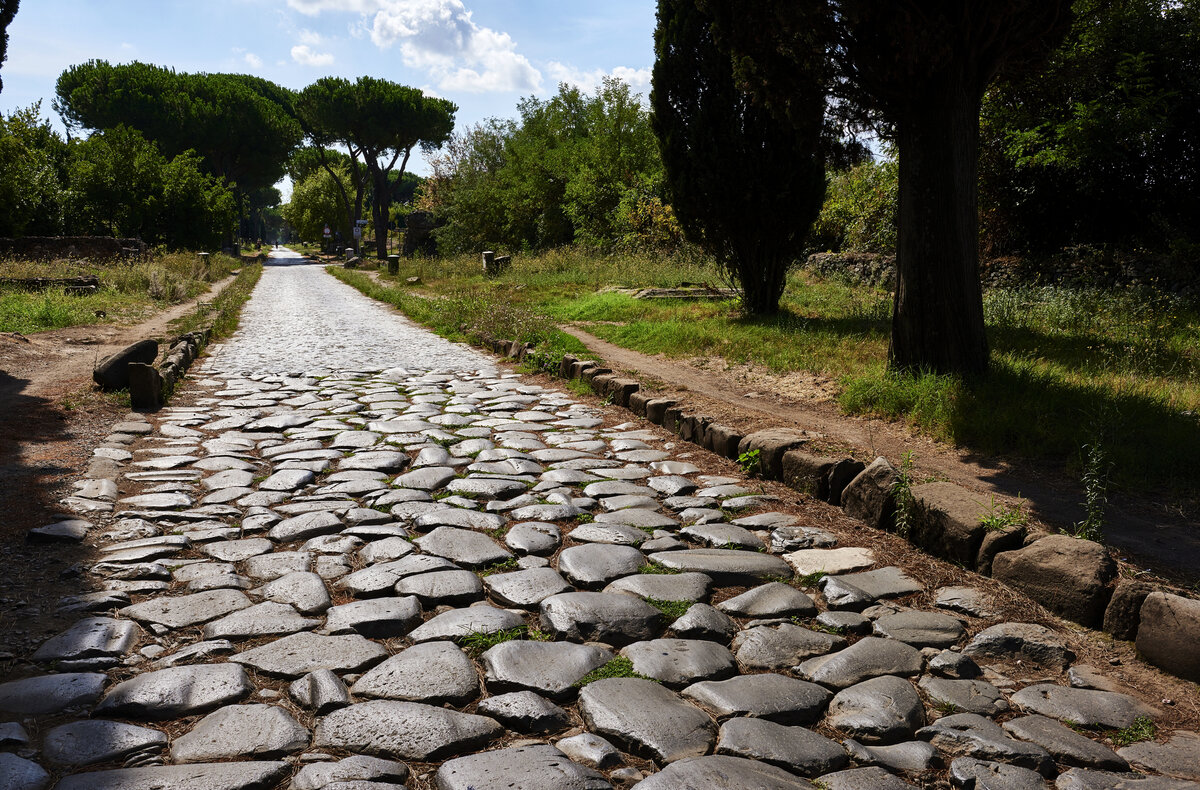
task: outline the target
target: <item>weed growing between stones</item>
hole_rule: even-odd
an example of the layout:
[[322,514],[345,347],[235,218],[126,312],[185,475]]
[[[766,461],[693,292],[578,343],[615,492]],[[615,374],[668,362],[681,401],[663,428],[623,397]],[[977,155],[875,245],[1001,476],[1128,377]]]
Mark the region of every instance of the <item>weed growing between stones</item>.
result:
[[1108,500],[1109,477],[1112,465],[1100,440],[1096,439],[1082,446],[1083,464],[1082,482],[1084,493],[1085,518],[1074,525],[1074,533],[1076,537],[1099,542],[1103,539],[1102,533]]
[[737,462],[739,467],[746,476],[757,477],[761,471],[761,451],[758,449],[753,449],[738,455]]
[[960,712],[959,706],[955,703],[943,700],[934,700],[931,704],[935,710],[944,715],[951,715]]
[[472,632],[461,638],[460,643],[471,655],[476,657],[492,647],[501,643],[519,639],[529,639],[535,641],[552,641],[551,636],[537,629],[532,629],[526,626],[520,626],[492,633],[482,632]]
[[493,574],[519,570],[518,562],[514,557],[510,559],[495,563],[478,571],[478,575],[482,578]]
[[816,588],[821,580],[828,574],[824,571],[816,571],[811,573],[796,577],[795,582],[797,586],[801,587]]
[[652,598],[645,598],[645,602],[658,609],[672,622],[677,619],[683,616],[692,605],[693,601],[675,600],[663,600]]
[[649,563],[638,568],[639,574],[658,575],[673,575],[681,572],[678,570],[674,569],[654,563]]
[[906,451],[903,455],[899,469],[897,479],[893,486],[893,494],[895,501],[895,532],[902,537],[907,538],[910,532],[914,516],[915,504],[912,492],[914,456],[913,451]]
[[1153,721],[1147,716],[1140,716],[1128,727],[1118,730],[1106,731],[1106,735],[1116,747],[1127,746],[1141,741],[1152,740],[1157,736],[1157,728]]
[[634,678],[654,680],[634,671],[632,660],[622,656],[617,656],[602,666],[585,675],[573,684],[576,687],[581,688],[595,681],[612,678]]
[[1013,507],[997,502],[996,497],[992,494],[987,510],[979,518],[979,524],[988,530],[1000,531],[1015,526],[1023,526],[1028,523],[1028,518],[1019,504]]

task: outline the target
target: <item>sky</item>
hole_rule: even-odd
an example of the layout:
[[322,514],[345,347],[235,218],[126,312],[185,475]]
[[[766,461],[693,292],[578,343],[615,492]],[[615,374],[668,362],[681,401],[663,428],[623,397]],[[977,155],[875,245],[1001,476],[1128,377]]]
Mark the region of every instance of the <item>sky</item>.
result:
[[[42,110],[61,127],[51,107],[56,79],[66,67],[95,58],[119,64],[136,60],[188,72],[230,72],[254,74],[297,90],[325,75],[353,78],[368,75],[410,85],[457,103],[459,130],[490,117],[513,117],[520,97],[552,95],[562,81],[590,90],[606,75],[620,76],[642,94],[648,93],[653,54],[654,0],[281,0],[23,0],[9,31],[8,59],[1,67],[0,111],[7,113],[42,99]],[[425,175],[428,166],[415,155],[410,170]]]

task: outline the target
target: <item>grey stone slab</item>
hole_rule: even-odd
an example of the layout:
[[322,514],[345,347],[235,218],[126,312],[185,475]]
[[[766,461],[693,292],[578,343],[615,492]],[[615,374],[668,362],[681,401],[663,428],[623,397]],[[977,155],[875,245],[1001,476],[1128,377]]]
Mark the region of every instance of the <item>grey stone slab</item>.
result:
[[710,639],[727,643],[738,631],[738,625],[732,618],[708,604],[697,603],[690,606],[686,613],[671,624],[670,629],[677,637],[686,638]]
[[317,723],[313,746],[320,748],[337,748],[389,758],[433,761],[455,754],[474,750],[503,735],[505,729],[493,719],[418,703],[384,700],[375,700],[350,706],[323,717]]
[[337,586],[348,591],[356,597],[364,598],[388,595],[392,592],[397,582],[409,576],[436,571],[456,569],[455,565],[445,558],[410,554],[398,560],[377,564],[350,574],[339,581]]
[[300,571],[312,570],[313,556],[310,552],[298,551],[277,552],[251,557],[243,562],[243,570],[245,575],[260,581],[270,581],[290,573]]
[[791,623],[784,623],[776,627],[758,626],[741,631],[733,640],[733,648],[741,665],[747,668],[768,670],[781,669],[792,669],[805,660],[844,648],[847,642],[843,637],[810,630]]
[[1068,766],[1114,771],[1129,771],[1129,765],[1126,759],[1105,746],[1049,718],[1037,714],[1009,720],[1003,724],[1003,729],[1015,738],[1037,744],[1049,752],[1056,762]]
[[1166,742],[1144,741],[1119,749],[1120,757],[1136,768],[1163,774],[1179,779],[1200,781],[1200,736],[1192,732],[1176,730]]
[[471,661],[457,646],[450,642],[429,642],[413,646],[389,658],[360,677],[350,689],[353,694],[363,697],[442,704],[463,705],[475,699],[479,694],[479,680]]
[[630,508],[609,512],[601,513],[594,517],[596,523],[625,525],[645,530],[662,529],[674,529],[679,527],[679,521],[652,510],[640,508]]
[[943,753],[952,757],[966,756],[984,760],[991,760],[1033,769],[1045,776],[1052,776],[1054,768],[1053,759],[1045,749],[1035,744],[1009,738],[1001,727],[989,719],[976,714],[963,713],[946,716],[916,732],[919,739],[929,742]]
[[200,548],[201,552],[216,559],[226,562],[239,562],[271,551],[274,547],[273,542],[265,538],[248,538],[244,539],[223,541],[206,544]]
[[649,538],[649,534],[645,531],[636,527],[623,524],[609,524],[596,522],[579,525],[569,533],[571,539],[578,542],[617,545],[636,546],[644,542]]
[[459,565],[471,568],[482,567],[510,559],[514,556],[489,536],[480,532],[452,527],[438,527],[428,534],[413,541],[424,553],[443,557]]
[[813,790],[815,785],[784,770],[756,760],[724,755],[707,756],[687,758],[670,764],[663,770],[634,785],[634,790],[741,790],[751,788],[758,790]]
[[127,768],[77,774],[63,778],[56,786],[56,790],[178,790],[269,790],[291,771],[290,763],[280,762],[245,762]]
[[97,714],[144,720],[164,720],[202,713],[217,707],[235,702],[252,692],[253,687],[242,666],[229,663],[174,667],[137,675],[111,688],[95,710]]
[[478,714],[495,718],[511,730],[522,733],[556,732],[570,726],[571,720],[567,711],[534,692],[528,691],[520,691],[490,697],[480,702],[475,709]]
[[484,577],[483,582],[488,594],[498,602],[505,605],[526,608],[534,608],[548,597],[572,590],[571,586],[554,568],[542,567],[507,573],[496,573]]
[[617,546],[602,544],[589,544],[570,547],[561,552],[558,559],[558,570],[573,583],[582,587],[600,587],[615,579],[637,573],[639,568],[646,564],[645,556],[633,546]]
[[13,714],[38,715],[57,713],[72,707],[92,705],[99,698],[107,679],[103,673],[77,672],[55,674],[31,677],[0,684],[0,711]]
[[504,519],[497,515],[458,508],[447,508],[417,516],[414,521],[415,527],[420,530],[428,530],[441,526],[458,527],[486,532],[502,528],[505,524]]
[[494,634],[525,626],[521,616],[505,609],[501,609],[488,605],[477,605],[470,607],[450,610],[437,615],[415,629],[408,634],[408,639],[414,643],[444,640],[456,641],[473,634]]
[[480,657],[488,689],[491,693],[521,690],[531,690],[545,694],[555,699],[568,698],[574,691],[573,684],[591,671],[600,667],[613,658],[613,654],[604,648],[567,642],[543,642],[515,640],[501,643],[485,651]]
[[353,783],[357,782],[372,783],[388,787],[404,783],[409,775],[408,766],[400,762],[380,759],[363,755],[354,755],[334,762],[311,763],[302,767],[292,779],[291,790],[320,790],[331,786],[336,790],[354,790]]
[[932,677],[927,676],[921,679],[919,686],[935,706],[957,712],[973,713],[990,717],[1009,711],[1009,705],[997,687],[985,681],[968,679],[956,680]]
[[592,682],[579,692],[579,711],[590,731],[615,739],[633,753],[647,756],[663,764],[688,757],[701,756],[709,752],[716,740],[716,727],[706,713],[686,702],[675,693],[652,681],[633,678],[612,678]]
[[750,584],[779,578],[792,578],[791,567],[779,557],[754,551],[745,551],[718,549],[691,549],[687,550],[654,553],[649,558],[652,562],[674,570],[699,572],[710,576],[716,585]]
[[1048,684],[1036,684],[1025,688],[1012,695],[1012,702],[1026,710],[1062,720],[1069,720],[1083,727],[1105,727],[1117,729],[1128,727],[1140,716],[1156,718],[1162,715],[1160,711],[1128,695],[1117,693]]
[[1021,659],[1051,667],[1063,668],[1075,657],[1062,637],[1044,626],[1026,623],[1001,623],[977,633],[962,651],[966,655],[998,658],[1012,660]]
[[977,589],[969,587],[954,586],[941,588],[936,592],[935,605],[939,607],[962,613],[972,617],[991,617],[994,613],[994,606],[989,596]]
[[142,635],[142,630],[132,622],[105,617],[91,617],[79,621],[63,632],[42,644],[30,659],[39,662],[68,661],[105,657],[118,658],[129,653]]
[[315,475],[312,471],[301,469],[283,469],[271,475],[258,484],[259,490],[266,491],[293,492],[305,487],[315,480]]
[[819,786],[825,790],[916,790],[916,787],[904,781],[898,777],[878,766],[848,769],[824,775],[819,778]]
[[1185,780],[1138,774],[1120,774],[1111,772],[1072,768],[1060,775],[1055,782],[1055,790],[1200,790],[1200,784]]
[[445,490],[453,494],[475,499],[488,500],[501,500],[510,499],[526,491],[529,486],[525,483],[508,479],[498,478],[468,477],[452,480],[446,485]]
[[321,620],[305,617],[289,604],[270,601],[252,606],[205,624],[202,631],[205,639],[244,639],[265,636],[287,635],[314,628],[321,624]]
[[765,545],[761,539],[752,532],[744,527],[731,524],[717,523],[696,523],[683,528],[679,533],[682,538],[697,543],[715,548],[744,549],[755,551],[765,549]]
[[604,770],[610,769],[620,765],[623,761],[621,754],[609,741],[592,733],[584,732],[579,734],[562,739],[556,743],[557,748],[574,761],[589,767]]
[[1029,769],[997,762],[965,757],[961,757],[952,761],[949,768],[950,781],[956,787],[971,790],[978,788],[990,790],[1045,790],[1046,784],[1045,779],[1035,771]]
[[959,619],[935,612],[907,611],[878,618],[874,623],[873,630],[876,635],[901,641],[917,647],[927,647],[948,648],[958,642],[967,634],[963,624]]
[[771,582],[753,588],[739,595],[717,604],[718,609],[734,617],[752,617],[756,618],[771,617],[814,617],[817,613],[817,608],[809,596],[789,585],[778,582]]
[[716,753],[758,760],[804,776],[815,776],[844,768],[848,763],[847,751],[836,742],[801,727],[789,726],[758,718],[735,718],[724,723],[720,729]]
[[632,661],[634,672],[658,681],[671,688],[681,688],[699,681],[720,680],[736,673],[737,667],[733,654],[724,646],[707,640],[673,639],[650,640],[632,643],[621,650],[620,654]]
[[242,664],[269,675],[286,678],[296,678],[318,670],[331,670],[337,672],[360,672],[386,658],[387,652],[382,646],[357,634],[329,636],[303,632],[275,640],[232,656],[229,660],[236,665]]
[[831,697],[830,692],[815,684],[781,675],[769,674],[742,675],[721,681],[703,681],[689,686],[682,691],[683,696],[706,709],[719,720],[735,717],[752,717],[765,719],[784,724],[810,724],[819,719]]
[[272,527],[268,532],[268,537],[279,543],[289,543],[294,541],[305,540],[314,537],[339,532],[343,527],[341,520],[334,513],[327,511],[318,511],[303,514],[281,521]]
[[853,760],[860,766],[883,766],[891,770],[914,775],[919,775],[929,772],[941,764],[937,749],[924,741],[911,741],[890,745],[863,745],[852,739],[845,739],[844,745]]
[[514,519],[538,521],[554,521],[576,517],[584,511],[572,504],[533,504],[512,510],[511,515]]
[[838,652],[810,659],[796,668],[801,677],[833,689],[844,689],[868,679],[882,675],[912,676],[920,673],[924,663],[921,653],[911,646],[894,640],[866,637],[847,648]]
[[415,595],[425,606],[449,605],[453,606],[464,605],[483,598],[483,586],[479,577],[470,571],[462,570],[444,570],[404,577],[397,582],[394,589],[398,595]]
[[561,533],[556,525],[542,522],[526,522],[516,524],[509,529],[505,536],[505,543],[512,550],[518,554],[547,555],[556,551],[561,542]]
[[347,555],[351,554],[364,544],[363,539],[355,536],[343,534],[331,534],[311,538],[302,545],[302,550],[321,555]]
[[316,670],[294,681],[288,688],[288,696],[303,708],[310,710],[317,715],[322,715],[351,704],[350,694],[344,682],[332,670]]
[[707,599],[712,580],[707,575],[698,573],[681,573],[679,574],[635,574],[618,579],[604,587],[603,592],[620,592],[632,594],[644,599],[653,599],[667,601],[702,601]]
[[309,732],[281,707],[263,704],[229,705],[205,716],[187,733],[176,738],[171,746],[171,759],[177,763],[192,763],[214,761],[248,756],[265,758],[278,757],[305,749],[309,741]]
[[156,660],[151,664],[156,668],[164,668],[176,666],[207,658],[213,656],[234,652],[234,644],[227,640],[213,640],[197,642],[180,648],[174,652]]
[[560,638],[581,641],[596,641],[617,645],[656,638],[663,631],[663,618],[660,611],[634,596],[615,593],[571,592],[553,596],[542,601],[540,605],[540,621],[542,629]]
[[0,786],[10,790],[43,790],[49,786],[50,775],[36,763],[25,759],[13,754],[0,753]]
[[172,628],[182,628],[197,625],[249,607],[252,602],[242,593],[235,590],[215,590],[183,596],[157,598],[127,607],[119,611],[123,615],[142,622],[162,625]]
[[928,667],[930,672],[936,675],[952,679],[972,679],[980,676],[983,672],[973,659],[959,652],[944,650],[935,656],[929,659]]
[[538,790],[611,790],[611,786],[601,773],[573,762],[555,747],[548,745],[533,745],[503,749],[454,759],[446,762],[438,770],[434,778],[436,790],[507,790],[518,787],[538,788]]
[[410,461],[408,455],[402,452],[390,450],[367,450],[356,452],[338,462],[338,468],[342,470],[364,470],[388,472],[394,472],[402,470],[407,467]]
[[328,609],[332,603],[323,580],[316,573],[301,571],[284,575],[251,592],[268,601],[289,605],[302,614],[318,614]]
[[895,676],[885,675],[867,680],[838,692],[830,702],[827,723],[832,727],[843,732],[864,743],[894,743],[910,739],[925,722],[924,706],[919,694],[909,681]]
[[17,722],[4,722],[0,724],[0,749],[21,748],[28,746],[29,742],[29,735],[23,726]]
[[415,549],[404,530],[405,535],[395,535],[372,540],[359,550],[359,557],[368,565],[397,560],[412,553]]
[[328,609],[325,630],[331,634],[346,634],[357,633],[370,638],[392,638],[404,636],[421,622],[422,609],[418,600],[414,596],[377,598],[351,602]]

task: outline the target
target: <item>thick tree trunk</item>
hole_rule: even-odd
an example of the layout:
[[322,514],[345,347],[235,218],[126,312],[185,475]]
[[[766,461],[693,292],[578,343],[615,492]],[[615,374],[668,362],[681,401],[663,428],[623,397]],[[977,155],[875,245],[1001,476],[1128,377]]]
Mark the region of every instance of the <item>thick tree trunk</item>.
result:
[[377,259],[382,261],[387,259],[387,225],[390,203],[390,195],[388,191],[387,172],[377,167],[371,170],[374,184],[374,199],[372,210],[376,239]]
[[897,370],[955,373],[970,377],[984,375],[989,364],[978,268],[977,179],[980,93],[954,79],[928,85],[922,99],[909,106],[898,122],[899,196],[897,282],[888,365]]

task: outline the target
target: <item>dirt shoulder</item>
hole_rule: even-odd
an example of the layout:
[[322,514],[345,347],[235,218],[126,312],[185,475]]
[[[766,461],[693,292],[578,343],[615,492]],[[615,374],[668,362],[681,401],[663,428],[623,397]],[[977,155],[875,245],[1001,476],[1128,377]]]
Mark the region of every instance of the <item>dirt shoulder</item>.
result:
[[[912,451],[918,477],[946,480],[978,493],[982,505],[990,504],[990,497],[1010,505],[1020,502],[1031,516],[1050,528],[1063,529],[1083,518],[1083,493],[1078,482],[1054,467],[1028,461],[984,456],[918,436],[897,423],[842,415],[832,399],[836,389],[832,381],[805,373],[777,375],[751,365],[729,366],[719,360],[678,361],[628,350],[596,337],[577,327],[562,326],[614,369],[631,373],[649,385],[722,423],[746,431],[775,426],[792,426],[820,434],[828,452],[846,452],[867,461],[881,454],[896,464],[906,451]],[[1180,512],[1173,512],[1162,499],[1121,493],[1112,496],[1106,516],[1105,541],[1129,555],[1130,562],[1187,585],[1200,580],[1200,529]]]

